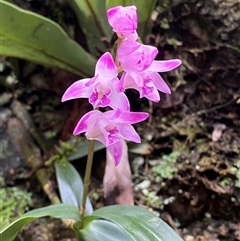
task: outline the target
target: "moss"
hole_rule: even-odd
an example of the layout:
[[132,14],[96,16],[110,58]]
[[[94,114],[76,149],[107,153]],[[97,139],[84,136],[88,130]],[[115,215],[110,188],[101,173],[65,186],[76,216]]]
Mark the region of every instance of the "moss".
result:
[[232,173],[236,176],[235,187],[240,188],[240,161],[239,159],[236,163],[236,165],[231,168]]
[[152,168],[153,173],[155,177],[155,178],[160,179],[159,182],[162,179],[169,179],[173,178],[173,174],[177,172],[178,170],[177,166],[176,168],[176,163],[178,158],[180,155],[180,153],[176,151],[175,151],[168,155],[164,155],[160,161],[160,163]]
[[6,188],[0,188],[1,205],[0,206],[0,229],[1,229],[8,225],[19,217],[26,211],[27,211],[29,206],[31,202],[31,194],[23,190],[18,187],[8,187]]

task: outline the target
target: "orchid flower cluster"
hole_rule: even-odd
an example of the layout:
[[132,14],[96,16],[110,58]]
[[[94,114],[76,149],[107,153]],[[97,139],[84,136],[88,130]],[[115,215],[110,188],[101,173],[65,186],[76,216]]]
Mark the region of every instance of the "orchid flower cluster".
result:
[[[123,149],[122,147],[121,138],[138,143],[140,142],[140,138],[138,134],[131,125],[143,121],[148,118],[149,114],[145,112],[131,112],[129,102],[124,92],[127,89],[132,88],[139,92],[140,98],[145,97],[150,100],[156,102],[160,101],[159,91],[167,94],[171,93],[170,89],[158,72],[166,72],[174,69],[181,64],[181,60],[177,59],[162,61],[156,61],[154,60],[158,52],[157,48],[149,45],[145,45],[138,42],[139,38],[137,32],[138,19],[136,6],[130,6],[124,7],[120,6],[116,6],[107,11],[108,22],[118,37],[118,46],[115,61],[109,52],[104,53],[99,59],[96,64],[94,77],[79,80],[72,84],[63,94],[62,101],[65,101],[78,98],[87,98],[94,109],[83,116],[79,121],[72,134],[77,135],[85,132],[87,140],[97,140],[103,143],[113,158],[115,165],[118,165],[121,159]],[[99,111],[99,107],[111,107],[111,110],[104,112]],[[118,73],[122,73],[119,80]]]

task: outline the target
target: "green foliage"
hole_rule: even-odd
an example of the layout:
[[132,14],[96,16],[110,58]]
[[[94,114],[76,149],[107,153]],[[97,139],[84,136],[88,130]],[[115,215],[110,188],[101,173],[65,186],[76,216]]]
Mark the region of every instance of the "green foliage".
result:
[[232,179],[231,178],[227,178],[227,177],[223,179],[220,183],[221,186],[224,187],[230,186],[231,182],[232,184]]
[[120,241],[118,240],[125,241],[133,241],[133,239],[114,223],[105,220],[97,219],[99,220],[94,220],[87,225],[84,229],[80,230],[79,235],[79,240],[84,241],[108,241],[106,240],[113,241]]
[[168,20],[165,18],[163,18],[160,24],[161,26],[161,28],[165,29],[169,29],[170,27]]
[[[24,10],[4,0],[0,0],[1,17],[0,20],[0,36],[1,46],[0,55],[22,58],[31,61],[47,66],[61,68],[82,76],[87,77],[93,75],[96,60],[79,45],[69,37],[59,25],[53,21],[47,18],[33,12]],[[113,34],[107,21],[106,10],[110,7],[118,5],[123,5],[123,6],[135,4],[138,9],[139,24],[138,31],[139,35],[143,40],[150,29],[151,23],[151,14],[156,4],[156,0],[151,0],[147,1],[141,0],[136,1],[132,0],[117,0],[107,1],[84,0],[70,0],[69,2],[76,14],[79,24],[85,35],[90,52],[96,56],[109,49],[111,37]]]
[[1,205],[0,206],[0,229],[8,225],[19,217],[24,214],[24,213],[28,208],[31,203],[31,194],[17,187],[8,187],[6,188],[0,188]]
[[[55,167],[57,180],[61,198],[62,202],[68,204],[72,204],[78,207],[82,206],[81,205],[81,201],[83,194],[83,187],[84,189],[83,183],[78,173],[71,163],[67,162],[63,163],[55,162]],[[93,208],[89,199],[90,198],[87,198],[86,207],[85,213],[89,215],[93,212]]]
[[174,173],[177,172],[178,168],[176,166],[177,159],[180,155],[180,153],[176,151],[174,151],[169,155],[165,155],[160,159],[159,164],[158,164],[152,168],[153,173],[156,179],[156,181],[160,181],[163,179],[170,179],[172,178]]
[[[83,221],[85,225],[92,221],[92,219],[104,219],[112,222],[116,224],[125,231],[125,232],[132,240],[139,241],[182,241],[182,239],[163,221],[152,213],[143,208],[135,206],[114,205],[112,206],[104,207],[97,210],[93,212],[92,216],[85,217]],[[97,240],[103,240],[102,238]],[[118,240],[123,240],[122,238]]]
[[82,30],[85,35],[88,46],[90,52],[96,56],[103,52],[107,51],[109,47],[109,43],[112,35],[113,34],[111,28],[108,23],[106,13],[106,5],[105,1],[87,0],[70,0],[68,1],[75,13],[78,20],[78,23]]
[[[85,139],[80,138],[80,140],[78,137],[74,138],[73,138],[66,142],[60,142],[60,145],[55,147],[57,152],[56,153],[56,154],[51,157],[45,164],[48,165],[52,164],[55,160],[56,161],[64,163],[67,161],[73,161],[81,158],[87,156],[88,152],[88,144],[89,142]],[[101,150],[105,148],[105,147],[101,142],[97,141],[95,143],[94,150],[95,152]]]
[[70,219],[76,221],[70,225],[76,232],[80,240],[90,241],[115,240],[152,241],[182,241],[182,239],[163,221],[152,213],[143,208],[135,206],[131,206],[117,205],[105,207],[97,210],[90,216],[86,216],[81,220],[79,211],[76,206],[69,204],[57,204],[31,211],[27,213],[0,232],[2,240],[7,241],[12,241],[20,230],[26,225],[37,218],[47,216],[58,218]]
[[[77,143],[76,143],[74,151],[68,156],[68,160],[71,161],[76,160],[83,157],[87,156],[88,152],[88,146],[89,142],[85,139],[86,140],[82,140]],[[94,150],[95,152],[101,150],[105,148],[105,147],[101,142],[97,141],[95,141]],[[70,144],[74,141],[73,139],[68,142]]]
[[52,67],[58,67],[80,75],[84,77],[93,75],[95,60],[85,50],[69,37],[59,25],[51,20],[40,15],[29,11],[24,10],[10,3],[1,0],[0,3],[1,14],[0,23],[0,40],[1,44],[0,55],[22,58],[44,65]]
[[159,208],[162,204],[162,201],[158,194],[154,191],[149,192],[148,189],[143,189],[142,191],[146,199],[147,205],[148,206],[155,208]]
[[80,215],[77,207],[72,205],[66,204],[56,204],[58,205],[53,205],[37,209],[34,210],[26,213],[18,219],[12,223],[4,229],[0,231],[0,234],[1,240],[8,241],[12,241],[16,237],[18,233],[23,227],[31,222],[36,219],[42,217],[49,216],[57,218],[71,219],[78,222],[81,222]]

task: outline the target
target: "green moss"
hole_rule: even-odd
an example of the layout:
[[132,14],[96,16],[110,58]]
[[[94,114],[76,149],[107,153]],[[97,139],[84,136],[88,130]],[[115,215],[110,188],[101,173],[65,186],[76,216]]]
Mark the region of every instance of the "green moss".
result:
[[31,202],[31,194],[24,191],[18,187],[9,187],[7,188],[0,188],[1,205],[0,206],[0,230],[22,215],[28,208]]
[[224,178],[220,183],[221,186],[223,187],[227,187],[231,185],[232,181],[232,179],[230,178]]
[[178,169],[176,165],[177,160],[180,155],[180,153],[176,151],[174,151],[169,155],[165,155],[161,158],[160,163],[153,167],[152,170],[152,171],[154,175],[157,180],[161,181],[161,179],[170,179],[172,178],[174,173],[178,171]]
[[240,161],[239,159],[236,163],[236,165],[231,168],[232,173],[236,176],[235,187],[240,188]]

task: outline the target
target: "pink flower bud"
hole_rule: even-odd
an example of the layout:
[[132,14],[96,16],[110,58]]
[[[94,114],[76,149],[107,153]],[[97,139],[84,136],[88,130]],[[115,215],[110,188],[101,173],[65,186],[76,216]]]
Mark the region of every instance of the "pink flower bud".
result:
[[136,10],[137,10],[136,6],[128,6],[126,7],[118,6],[107,10],[107,13],[108,21],[114,32],[118,34],[120,34],[129,39],[136,40],[138,37],[137,31],[136,33],[138,19]]

